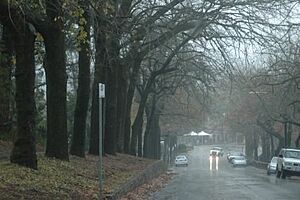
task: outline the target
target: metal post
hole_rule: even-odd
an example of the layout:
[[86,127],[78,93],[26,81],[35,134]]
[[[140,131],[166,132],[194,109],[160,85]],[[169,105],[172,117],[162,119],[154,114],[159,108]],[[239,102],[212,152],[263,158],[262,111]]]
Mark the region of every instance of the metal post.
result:
[[103,145],[103,124],[103,116],[102,103],[104,97],[105,99],[105,85],[101,83],[99,83],[99,166],[98,170],[99,176],[99,187],[100,199],[102,199],[103,189],[103,185],[104,183],[102,171],[103,171],[102,151]]
[[102,199],[103,184],[102,165],[102,98],[99,98],[99,185],[100,195],[100,199]]

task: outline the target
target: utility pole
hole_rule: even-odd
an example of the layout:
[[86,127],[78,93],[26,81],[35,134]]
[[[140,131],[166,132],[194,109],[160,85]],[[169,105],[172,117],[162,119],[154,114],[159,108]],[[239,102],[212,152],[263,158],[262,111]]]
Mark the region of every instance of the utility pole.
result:
[[103,102],[102,102],[105,97],[105,84],[99,83],[99,165],[98,169],[99,183],[99,187],[100,199],[103,199],[103,186],[104,182],[103,177],[104,177],[102,172],[103,170],[103,163],[102,158],[103,138],[103,110],[102,108]]

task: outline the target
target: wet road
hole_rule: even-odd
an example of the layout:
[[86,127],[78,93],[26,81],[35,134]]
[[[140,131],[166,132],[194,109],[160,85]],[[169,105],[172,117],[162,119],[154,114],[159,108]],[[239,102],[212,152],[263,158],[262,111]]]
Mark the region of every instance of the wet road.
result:
[[[164,188],[160,191],[154,194],[152,198],[154,200],[238,200],[300,200],[300,177],[292,177],[285,180],[277,179],[275,175],[267,176],[266,170],[254,168],[250,166],[238,168],[233,168],[228,162],[225,155],[219,159],[218,165],[214,159],[210,166],[209,155],[210,146],[195,147],[195,149],[188,154],[190,163],[188,167],[175,167],[173,168],[177,174],[171,182]],[[226,155],[227,152],[226,148],[231,149],[235,147],[224,147]]]

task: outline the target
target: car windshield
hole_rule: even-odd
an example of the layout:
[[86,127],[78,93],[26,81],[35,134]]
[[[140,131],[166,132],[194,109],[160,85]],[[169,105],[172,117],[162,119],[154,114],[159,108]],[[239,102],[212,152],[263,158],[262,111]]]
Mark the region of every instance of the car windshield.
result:
[[271,163],[277,163],[277,157],[273,157],[271,161]]
[[177,156],[176,158],[177,160],[182,159],[186,159],[186,156]]
[[239,156],[233,159],[237,160],[245,160],[245,157],[241,156]]
[[285,157],[288,158],[293,158],[300,159],[300,151],[286,151],[285,153]]
[[235,152],[230,155],[234,156],[242,156],[244,154],[241,153]]

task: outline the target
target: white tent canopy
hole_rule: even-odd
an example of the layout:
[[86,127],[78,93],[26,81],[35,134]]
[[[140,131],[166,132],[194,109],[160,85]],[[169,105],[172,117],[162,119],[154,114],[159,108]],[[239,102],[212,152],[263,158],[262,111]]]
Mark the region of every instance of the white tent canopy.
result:
[[203,131],[202,131],[197,134],[200,136],[212,136],[212,134],[207,133]]
[[187,134],[184,134],[184,136],[211,136],[212,134],[207,133],[203,131],[202,131],[198,133],[197,133],[193,131]]

